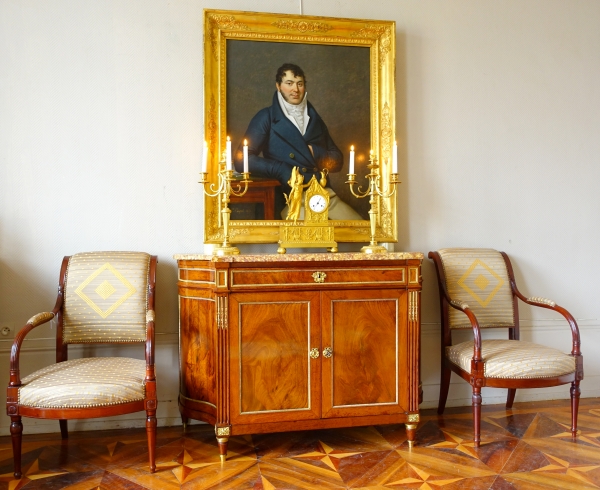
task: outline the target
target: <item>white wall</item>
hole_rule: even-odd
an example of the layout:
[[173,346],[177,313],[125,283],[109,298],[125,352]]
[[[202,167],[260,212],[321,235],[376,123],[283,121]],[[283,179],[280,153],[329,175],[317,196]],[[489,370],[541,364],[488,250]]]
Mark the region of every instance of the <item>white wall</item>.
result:
[[[398,250],[425,252],[447,246],[490,246],[510,253],[524,294],[550,297],[571,310],[581,325],[586,374],[582,396],[600,396],[600,361],[595,354],[600,341],[600,307],[597,299],[600,202],[596,188],[600,179],[600,3],[596,0],[506,0],[501,2],[416,0],[344,1],[234,0],[224,1],[108,0],[102,3],[73,0],[0,0],[0,325],[21,326],[32,314],[53,308],[61,257],[78,251],[123,249],[147,251],[159,255],[157,305],[160,424],[179,423],[177,407],[178,374],[176,265],[172,254],[202,251],[203,197],[197,181],[202,134],[203,8],[239,9],[314,15],[396,20],[397,26],[397,133],[402,146]],[[436,406],[439,356],[437,291],[432,264],[425,259],[423,299],[423,407]],[[546,310],[533,312],[528,306],[520,311],[524,321],[523,337],[557,345],[570,339],[566,324]],[[25,371],[52,362],[52,329],[45,328],[26,342],[22,362]],[[517,400],[569,397],[567,387],[517,393]],[[142,416],[128,416],[116,421],[78,422],[75,429],[142,424]],[[452,385],[449,404],[470,405],[470,391],[464,382]],[[9,340],[0,336],[0,385],[7,386]],[[57,423],[26,421],[26,432],[57,430]],[[493,389],[483,394],[485,403],[501,403],[505,393]],[[0,418],[0,434],[7,434],[9,417]]]

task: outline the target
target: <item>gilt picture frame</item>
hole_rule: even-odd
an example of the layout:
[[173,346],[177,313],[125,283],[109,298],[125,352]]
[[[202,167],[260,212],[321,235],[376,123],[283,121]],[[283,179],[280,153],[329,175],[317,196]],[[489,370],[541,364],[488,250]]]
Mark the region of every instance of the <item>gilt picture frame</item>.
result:
[[[369,199],[358,199],[351,194],[346,183],[350,145],[355,145],[355,169],[357,183],[365,190],[369,185],[365,177],[371,149],[378,160],[380,175],[379,185],[384,188],[389,184],[395,129],[395,22],[206,9],[204,15],[204,138],[209,148],[208,176],[211,182],[217,183],[219,164],[229,136],[235,149],[254,114],[261,109],[270,105],[275,91],[275,72],[282,63],[296,63],[305,71],[307,96],[326,124],[331,135],[345,158],[341,172],[330,175],[331,186],[340,198],[358,212],[363,219],[333,221],[336,242],[368,242],[370,236]],[[278,187],[260,184],[261,179],[250,176],[254,189],[251,197],[230,203],[233,212],[229,224],[229,238],[232,243],[277,243],[283,218],[279,211],[265,212],[262,196],[256,189],[264,187],[280,202],[283,198]],[[396,193],[390,197],[377,199],[377,241],[382,242],[397,242]],[[223,240],[222,199],[205,195],[204,218],[204,243],[219,243]],[[255,211],[261,205],[262,214]]]

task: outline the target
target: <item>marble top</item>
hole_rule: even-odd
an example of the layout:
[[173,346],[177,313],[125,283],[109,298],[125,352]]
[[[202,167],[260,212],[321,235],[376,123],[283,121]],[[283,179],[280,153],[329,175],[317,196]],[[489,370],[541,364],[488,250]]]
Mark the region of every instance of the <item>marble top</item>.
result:
[[364,260],[371,261],[405,260],[412,259],[423,260],[424,254],[420,252],[395,252],[371,254],[356,252],[340,252],[338,253],[309,253],[287,254],[243,254],[237,255],[217,256],[209,254],[176,254],[172,257],[177,260],[200,260],[218,262],[289,262],[312,261],[330,261],[334,262],[339,261]]

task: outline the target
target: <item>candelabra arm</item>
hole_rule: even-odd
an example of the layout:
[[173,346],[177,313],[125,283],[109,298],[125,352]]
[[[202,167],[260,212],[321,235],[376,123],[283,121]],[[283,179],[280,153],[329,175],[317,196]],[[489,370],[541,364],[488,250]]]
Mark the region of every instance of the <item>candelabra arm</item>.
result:
[[348,174],[348,179],[345,184],[349,184],[349,186],[351,193],[356,197],[360,199],[361,198],[367,197],[370,193],[370,188],[367,188],[367,190],[363,192],[361,186],[359,186],[355,191],[356,179],[356,174]]
[[379,185],[376,186],[375,191],[380,197],[385,198],[391,198],[396,192],[396,187],[395,183],[392,187],[391,185],[391,190],[389,190],[390,188],[383,190],[380,189]]
[[222,179],[220,174],[218,174],[219,179],[217,185],[208,181],[208,172],[200,172],[200,179],[198,183],[203,184],[203,189],[205,194],[210,197],[216,197],[221,194],[224,190],[224,186],[226,185],[226,180]]
[[241,197],[247,192],[249,183],[252,182],[249,178],[249,172],[243,172],[242,175],[242,179],[236,187],[235,191],[231,185],[230,188],[230,194],[233,194],[234,196]]

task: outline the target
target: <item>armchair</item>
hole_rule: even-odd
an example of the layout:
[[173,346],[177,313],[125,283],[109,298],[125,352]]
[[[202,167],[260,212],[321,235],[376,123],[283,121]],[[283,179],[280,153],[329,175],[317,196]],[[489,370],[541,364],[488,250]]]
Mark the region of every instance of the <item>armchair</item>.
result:
[[[471,385],[475,448],[480,446],[481,392],[482,386],[508,388],[506,408],[511,408],[515,397],[516,389],[548,387],[571,383],[571,434],[576,438],[578,409],[580,393],[580,382],[583,378],[583,358],[580,351],[580,335],[576,321],[569,312],[552,301],[538,297],[525,297],[517,288],[510,260],[505,253],[489,249],[449,248],[431,252],[427,255],[435,264],[438,280],[442,331],[441,354],[442,362],[438,414],[443,414],[447,398],[452,370]],[[572,340],[569,355],[553,348],[520,340],[518,300],[534,306],[553,310],[562,315],[567,321],[572,333]],[[508,330],[508,340],[482,340],[483,328],[503,328]],[[452,332],[458,329],[472,329],[474,339],[454,345],[452,341]]]
[[[10,357],[10,377],[7,393],[7,413],[11,419],[10,429],[12,440],[15,478],[21,478],[22,417],[59,420],[62,439],[68,438],[67,420],[113,416],[145,410],[150,472],[155,472],[156,416],[157,403],[154,361],[154,313],[155,281],[157,258],[144,253],[132,252],[90,252],[63,258],[60,274],[57,300],[53,311],[35,314],[16,335]],[[56,350],[56,363],[22,377],[19,359],[22,343],[29,332],[57,317]],[[68,360],[68,345],[73,344],[102,344],[107,343],[145,343],[145,360],[120,357],[93,357]]]

